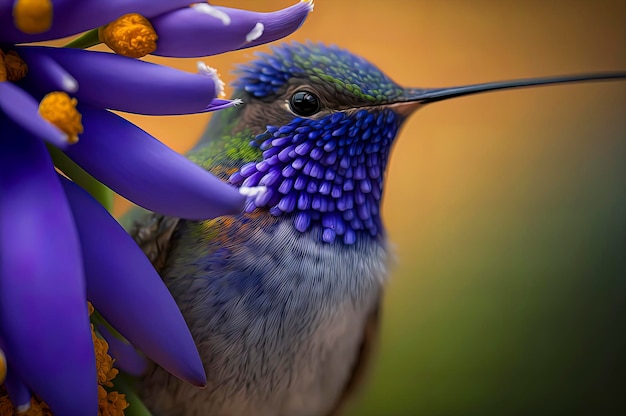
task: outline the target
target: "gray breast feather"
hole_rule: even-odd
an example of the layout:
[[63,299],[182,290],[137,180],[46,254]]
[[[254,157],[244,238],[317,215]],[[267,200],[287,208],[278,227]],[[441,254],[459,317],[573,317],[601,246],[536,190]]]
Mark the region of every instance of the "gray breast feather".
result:
[[181,222],[175,234],[162,275],[188,322],[206,368],[208,383],[206,389],[199,389],[176,380],[157,368],[145,379],[144,398],[153,404],[157,414],[170,415],[321,415],[333,408],[350,375],[363,334],[366,319],[376,306],[387,274],[388,250],[385,241],[366,238],[351,246],[322,243],[293,229],[290,219],[282,219],[247,232],[244,244],[235,236],[214,247],[198,238],[198,224]]

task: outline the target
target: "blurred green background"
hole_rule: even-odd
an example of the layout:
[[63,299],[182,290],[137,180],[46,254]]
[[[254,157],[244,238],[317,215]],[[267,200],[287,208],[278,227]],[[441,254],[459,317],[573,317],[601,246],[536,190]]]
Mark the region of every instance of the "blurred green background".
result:
[[[438,103],[421,110],[406,123],[392,157],[383,212],[391,239],[397,246],[398,262],[388,287],[380,347],[369,382],[351,408],[351,415],[492,415],[567,414],[609,415],[625,413],[626,183],[626,82],[548,87],[480,95]],[[369,58],[402,85],[437,87],[534,76],[626,69],[626,1],[342,1],[318,0],[313,15],[291,39],[332,42]],[[188,150],[204,128],[208,115],[172,117],[127,117],[179,151]],[[251,59],[251,50],[204,59],[230,81],[233,64]],[[294,1],[232,1],[213,3],[269,11],[289,5]],[[195,72],[195,59],[149,59]],[[119,200],[115,211],[121,213],[127,205]]]

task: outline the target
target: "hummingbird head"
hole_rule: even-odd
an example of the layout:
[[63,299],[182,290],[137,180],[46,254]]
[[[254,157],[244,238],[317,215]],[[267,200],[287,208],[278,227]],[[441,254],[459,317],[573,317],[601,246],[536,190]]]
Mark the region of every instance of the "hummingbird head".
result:
[[489,90],[599,78],[615,78],[615,73],[596,76],[548,78],[433,89],[402,88],[370,62],[336,46],[292,43],[273,48],[273,54],[259,54],[259,59],[239,68],[235,96],[242,98],[246,105],[215,115],[206,134],[215,137],[245,131],[251,140],[249,146],[257,149],[255,156],[228,178],[233,185],[247,187],[264,186],[266,191],[249,200],[246,210],[267,209],[274,216],[291,215],[295,227],[299,232],[313,231],[319,240],[329,243],[339,241],[349,245],[355,243],[360,235],[378,238],[384,234],[380,213],[386,169],[394,140],[402,123],[414,110],[427,103]]
[[244,104],[238,117],[238,129],[249,129],[256,137],[252,145],[261,148],[263,158],[246,164],[229,179],[233,184],[243,186],[265,186],[268,190],[249,202],[247,211],[265,207],[273,215],[292,215],[295,228],[302,232],[317,228],[320,240],[331,243],[337,239],[352,245],[361,232],[376,237],[383,231],[379,212],[386,166],[393,141],[403,120],[409,114],[397,105],[405,91],[369,61],[334,46],[295,43],[274,48],[272,56],[265,54],[240,70],[240,77],[235,84],[243,93]]

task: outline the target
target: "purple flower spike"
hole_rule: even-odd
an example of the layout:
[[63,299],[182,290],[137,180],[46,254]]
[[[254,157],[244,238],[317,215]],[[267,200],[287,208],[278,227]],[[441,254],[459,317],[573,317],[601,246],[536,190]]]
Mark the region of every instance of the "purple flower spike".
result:
[[106,24],[122,15],[129,13],[139,13],[148,18],[182,7],[186,7],[190,4],[189,0],[118,0],[114,1],[92,0],[53,0],[53,7],[52,24],[49,30],[40,33],[28,34],[21,31],[15,27],[13,16],[13,7],[14,1],[0,1],[0,43],[15,43],[32,42],[59,38],[79,33]]
[[[219,90],[217,77],[204,74],[194,74],[110,53],[75,49],[24,46],[15,48],[27,64],[44,56],[50,58],[67,71],[79,84],[78,90],[74,95],[80,103],[90,104],[95,107],[149,115],[176,115],[206,112],[215,109],[209,105],[216,97]],[[27,74],[25,81],[30,85],[42,88],[41,82],[35,74]]]
[[206,171],[172,150],[133,124],[110,112],[81,106],[80,110],[85,125],[90,127],[79,142],[67,148],[66,153],[77,163],[99,180],[126,198],[145,208],[167,215],[197,220],[238,213],[243,209],[244,197],[234,188],[224,183]]
[[[169,372],[197,386],[203,386],[207,380],[198,352],[183,317],[174,300],[152,265],[132,239],[101,205],[78,186],[63,178],[63,186],[77,225],[83,254],[88,298],[105,319],[132,343]],[[102,241],[107,241],[107,245],[102,245]]]
[[40,116],[38,112],[39,104],[27,93],[12,83],[8,82],[0,82],[0,113],[3,113],[28,132],[46,141],[59,147],[64,148],[68,144],[66,135]]
[[195,57],[212,55],[234,50],[255,46],[277,40],[290,34],[299,28],[313,8],[313,2],[300,2],[292,6],[272,13],[262,13],[223,7],[211,6],[205,3],[199,3],[187,8],[182,8],[151,19],[151,23],[159,37],[156,50],[152,54],[156,55],[176,57]]
[[0,259],[0,334],[4,344],[7,361],[16,371],[16,375],[45,401],[56,415],[96,415],[98,410],[95,360],[87,309],[79,243],[71,213],[47,152],[42,142],[22,132],[8,120],[2,118],[2,131],[12,133],[0,138],[0,245],[2,252]]

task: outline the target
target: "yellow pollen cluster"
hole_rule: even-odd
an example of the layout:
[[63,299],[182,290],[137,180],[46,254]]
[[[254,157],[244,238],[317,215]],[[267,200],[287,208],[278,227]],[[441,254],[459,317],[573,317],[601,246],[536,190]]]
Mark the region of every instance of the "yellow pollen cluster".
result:
[[15,0],[13,7],[13,18],[15,26],[24,33],[31,34],[41,33],[47,31],[51,26],[53,18],[53,6],[51,0]]
[[118,373],[117,369],[113,368],[113,359],[108,353],[108,344],[104,339],[97,337],[94,331],[93,324],[92,327],[92,338],[94,345],[95,354],[97,365],[97,373],[98,383],[107,387],[113,387],[112,381]]
[[4,386],[0,386],[0,416],[53,416],[53,415],[48,406],[38,398],[32,396],[29,409],[25,411],[17,412],[9,398]]
[[125,398],[125,394],[121,394],[115,391],[108,392],[101,386],[99,386],[98,394],[99,402],[99,416],[124,416],[124,411],[129,405]]
[[57,127],[62,131],[67,134],[69,143],[77,143],[79,134],[83,132],[83,127],[81,121],[81,114],[76,110],[77,100],[70,97],[67,93],[58,91],[47,94],[40,103],[39,108],[39,112],[42,117]]
[[0,82],[4,82],[7,81],[7,70],[4,58],[5,56],[4,52],[0,49]]
[[4,51],[0,50],[0,82],[8,80],[13,82],[18,81],[26,76],[28,69],[27,65],[15,51],[9,51],[5,53]]
[[[125,395],[114,391],[108,392],[103,386],[111,388],[113,385],[112,381],[117,375],[119,371],[113,367],[114,360],[108,353],[108,343],[103,339],[96,336],[93,324],[91,325],[92,333],[92,338],[94,345],[98,383],[99,416],[124,416],[124,411],[129,405],[125,399]],[[94,309],[90,302],[88,303],[89,313],[91,315]]]
[[149,21],[144,17],[135,13],[124,15],[112,22],[101,27],[98,31],[99,39],[115,52],[118,54],[134,58],[140,58],[152,52],[156,49],[156,43],[158,36]]
[[0,415],[4,416],[7,415],[12,415],[14,414],[14,410],[13,406],[6,393],[4,386],[0,386]]

